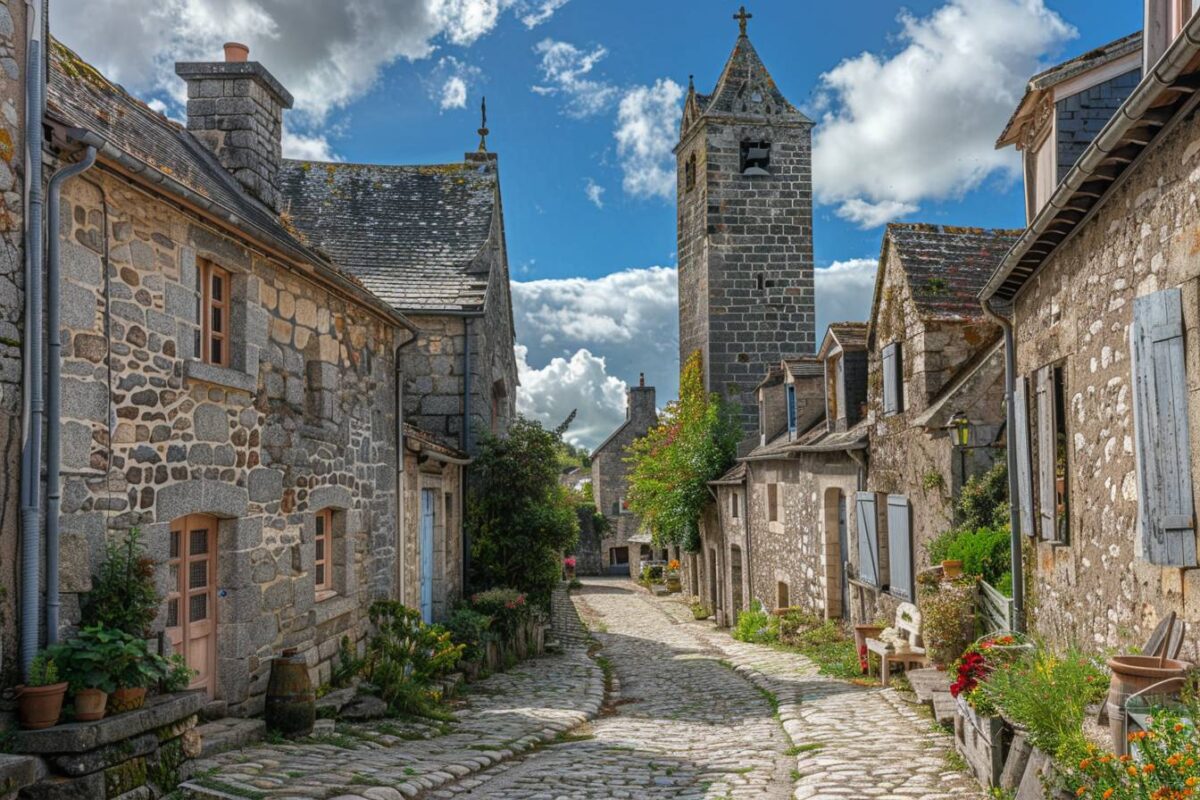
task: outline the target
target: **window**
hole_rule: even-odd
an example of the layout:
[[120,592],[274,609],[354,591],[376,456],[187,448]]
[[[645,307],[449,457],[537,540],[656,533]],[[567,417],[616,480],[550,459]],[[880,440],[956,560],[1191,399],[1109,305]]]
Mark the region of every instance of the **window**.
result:
[[776,607],[780,609],[790,608],[789,597],[789,588],[787,582],[777,582],[777,598]]
[[695,188],[696,178],[696,157],[694,153],[689,156],[685,164],[685,191],[690,191]]
[[229,302],[230,272],[208,261],[199,261],[197,267],[199,326],[195,351],[201,361],[217,366],[229,366]]
[[739,494],[736,492],[732,492],[730,500],[730,516],[735,519],[739,518],[740,512],[740,507]]
[[769,142],[763,141],[742,141],[740,151],[740,171],[742,175],[751,176],[765,176],[769,174],[771,146]]
[[491,433],[497,433],[503,425],[504,417],[504,403],[507,396],[507,390],[502,380],[498,380],[493,383],[491,393],[490,427]]
[[882,355],[883,390],[883,408],[885,416],[897,414],[904,411],[903,373],[903,357],[902,342],[893,342],[883,348]]
[[794,384],[789,384],[786,388],[787,415],[788,429],[790,436],[794,437],[797,432],[797,423],[796,392]]
[[619,500],[612,502],[611,515],[616,516],[620,514],[620,501]]
[[1135,387],[1133,402],[1136,437],[1139,514],[1143,557],[1151,563],[1177,567],[1195,567],[1197,562],[1188,405],[1189,384],[1186,368],[1181,289],[1172,288],[1137,298],[1134,302],[1131,333],[1132,365]]
[[315,557],[314,561],[315,581],[315,588],[317,592],[333,591],[333,514],[332,509],[326,508],[315,513]]
[[895,596],[911,602],[915,600],[913,581],[913,566],[910,504],[904,495],[888,495],[887,501],[889,585],[889,592]]
[[778,521],[778,484],[772,483],[767,485],[767,498],[768,522],[774,522]]
[[765,292],[766,287],[765,278],[764,274],[760,272],[756,276],[756,285],[758,293]]
[[1068,435],[1066,424],[1062,368],[1058,366],[1047,366],[1038,371],[1036,387],[1038,484],[1039,518],[1040,535],[1043,540],[1064,544],[1068,541]]

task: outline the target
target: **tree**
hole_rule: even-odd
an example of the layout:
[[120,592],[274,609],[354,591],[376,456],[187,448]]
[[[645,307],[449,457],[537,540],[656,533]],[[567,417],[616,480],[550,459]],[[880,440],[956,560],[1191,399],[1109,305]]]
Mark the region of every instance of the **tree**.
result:
[[680,375],[680,398],[668,405],[658,425],[631,446],[628,499],[630,510],[637,514],[658,545],[673,543],[693,552],[699,547],[698,520],[705,504],[712,499],[706,483],[719,477],[733,465],[740,433],[731,405],[704,388],[702,359],[698,350],[686,360]]
[[503,437],[485,433],[480,443],[480,452],[475,461],[468,504],[467,525],[470,537],[473,584],[479,588],[510,587],[526,593],[530,600],[548,609],[552,590],[560,578],[562,553],[575,546],[579,529],[575,508],[568,490],[559,483],[559,455],[563,428],[548,431],[539,423],[519,416]]

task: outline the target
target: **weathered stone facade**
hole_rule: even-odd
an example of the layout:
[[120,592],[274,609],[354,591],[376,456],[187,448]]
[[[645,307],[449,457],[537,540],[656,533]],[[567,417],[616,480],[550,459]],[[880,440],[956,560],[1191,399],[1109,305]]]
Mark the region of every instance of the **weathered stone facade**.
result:
[[[711,96],[699,95],[690,86],[676,153],[681,363],[698,350],[703,358],[706,387],[740,403],[747,451],[757,437],[758,424],[754,388],[769,365],[786,356],[810,354],[815,346],[812,229],[811,121],[786,101],[743,32]],[[759,155],[763,147],[769,152],[766,163],[750,160],[752,146]]]
[[[592,491],[596,507],[608,522],[608,528],[600,539],[599,546],[600,563],[605,571],[613,571],[628,563],[630,571],[634,571],[643,546],[629,541],[641,528],[640,518],[629,511],[626,502],[628,491],[629,447],[637,439],[645,436],[657,423],[657,411],[654,387],[646,387],[642,376],[638,386],[629,388],[627,395],[627,413],[625,422],[604,441],[591,455]],[[623,552],[625,561],[620,560]]]

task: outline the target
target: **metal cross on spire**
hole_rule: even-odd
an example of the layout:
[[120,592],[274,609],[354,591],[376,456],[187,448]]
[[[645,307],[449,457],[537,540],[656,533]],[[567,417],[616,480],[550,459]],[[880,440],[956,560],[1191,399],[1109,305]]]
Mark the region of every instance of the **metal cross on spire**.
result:
[[490,132],[487,125],[486,97],[483,97],[481,103],[481,126],[477,132],[480,135],[479,152],[487,152],[486,137]]
[[738,21],[741,36],[747,36],[747,25],[748,21],[754,15],[747,13],[744,5],[739,8],[739,13],[734,15],[733,18]]

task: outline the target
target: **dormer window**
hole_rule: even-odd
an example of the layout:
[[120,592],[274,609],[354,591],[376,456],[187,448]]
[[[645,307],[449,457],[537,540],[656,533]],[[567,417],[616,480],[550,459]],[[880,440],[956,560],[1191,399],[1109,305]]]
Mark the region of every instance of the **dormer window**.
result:
[[771,143],[764,141],[742,141],[741,146],[740,170],[742,175],[751,176],[763,176],[770,175],[770,165]]
[[696,178],[696,155],[691,154],[685,164],[685,191],[690,191],[695,188]]

